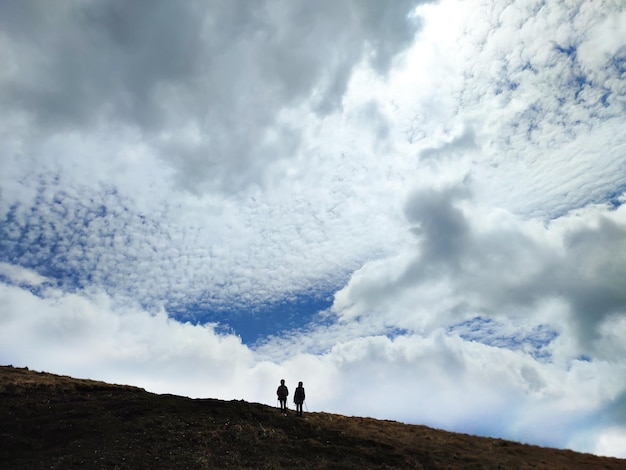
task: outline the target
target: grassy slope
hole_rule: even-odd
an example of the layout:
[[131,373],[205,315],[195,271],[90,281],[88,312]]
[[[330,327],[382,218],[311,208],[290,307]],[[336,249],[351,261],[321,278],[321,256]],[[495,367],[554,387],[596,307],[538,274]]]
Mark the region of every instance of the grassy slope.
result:
[[555,468],[562,469],[626,469],[626,460],[607,458],[567,451],[530,446],[503,440],[477,437],[395,422],[323,413],[307,413],[304,418],[285,417],[269,406],[241,401],[226,401],[151,394],[142,389],[0,366],[0,467],[4,469],[19,468],[66,468],[79,466],[85,468],[301,468],[361,469],[367,468],[468,469],[474,468],[505,469]]

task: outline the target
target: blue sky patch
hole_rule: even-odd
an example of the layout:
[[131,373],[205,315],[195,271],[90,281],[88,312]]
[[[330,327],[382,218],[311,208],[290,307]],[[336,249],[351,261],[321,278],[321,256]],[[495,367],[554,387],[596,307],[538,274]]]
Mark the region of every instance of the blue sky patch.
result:
[[464,340],[480,342],[489,346],[514,350],[521,350],[527,352],[537,359],[548,359],[552,356],[549,347],[550,343],[558,336],[557,332],[548,325],[543,324],[535,326],[531,329],[526,328],[512,329],[510,325],[505,325],[493,319],[478,316],[468,320],[454,325],[449,328],[447,332],[457,334]]
[[268,303],[247,308],[241,308],[214,310],[198,305],[192,305],[167,310],[173,318],[183,321],[191,321],[195,323],[218,323],[217,332],[233,334],[240,336],[243,343],[250,346],[269,336],[279,336],[284,332],[302,329],[313,322],[317,325],[328,323],[330,319],[318,313],[325,311],[332,305],[333,299],[332,294],[326,295],[299,295],[273,303]]

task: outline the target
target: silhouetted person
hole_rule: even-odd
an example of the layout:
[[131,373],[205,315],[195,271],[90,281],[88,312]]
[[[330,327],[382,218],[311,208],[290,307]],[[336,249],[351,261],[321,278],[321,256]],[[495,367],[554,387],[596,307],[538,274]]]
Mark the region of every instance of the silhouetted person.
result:
[[298,384],[298,386],[295,391],[294,396],[294,403],[296,404],[296,408],[297,416],[302,416],[302,408],[305,398],[305,391],[303,385],[304,384],[300,381]]
[[287,397],[289,394],[289,392],[284,379],[282,379],[279,386],[277,390],[277,393],[278,399],[280,403],[281,412],[285,414],[286,414],[287,410]]

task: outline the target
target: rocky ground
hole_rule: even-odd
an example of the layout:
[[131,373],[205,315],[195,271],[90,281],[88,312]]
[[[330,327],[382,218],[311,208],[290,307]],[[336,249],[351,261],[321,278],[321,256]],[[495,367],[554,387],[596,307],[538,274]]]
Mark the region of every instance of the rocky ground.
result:
[[626,460],[526,445],[503,440],[477,437],[395,422],[323,413],[305,413],[304,417],[282,416],[275,408],[255,403],[188,398],[148,393],[142,389],[73,378],[6,366],[0,368],[0,469],[80,468],[135,469],[213,469],[229,468],[252,469],[356,469],[379,468],[446,469],[626,469]]

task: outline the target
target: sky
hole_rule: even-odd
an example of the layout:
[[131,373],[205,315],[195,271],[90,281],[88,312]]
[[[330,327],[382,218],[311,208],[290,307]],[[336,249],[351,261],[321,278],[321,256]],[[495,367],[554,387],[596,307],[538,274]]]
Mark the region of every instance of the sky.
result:
[[396,420],[454,431],[626,458],[626,27],[626,4],[609,0],[512,1],[242,0],[171,1],[10,0],[0,2],[0,339],[0,364],[142,387],[151,392],[276,404],[275,389],[283,378],[292,391],[303,380],[309,410]]

